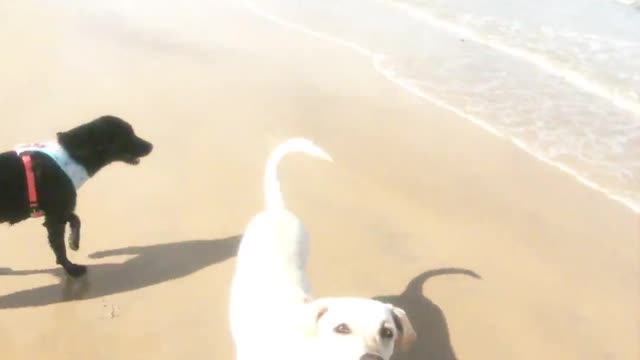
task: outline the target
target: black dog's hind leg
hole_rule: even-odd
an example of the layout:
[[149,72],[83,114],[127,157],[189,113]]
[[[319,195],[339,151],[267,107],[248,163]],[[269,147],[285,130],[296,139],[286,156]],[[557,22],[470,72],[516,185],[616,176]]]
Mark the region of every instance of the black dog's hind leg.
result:
[[68,243],[71,250],[78,251],[80,244],[80,234],[81,222],[79,217],[74,213],[70,213],[68,220],[70,227],[70,233],[68,239]]
[[44,225],[47,228],[49,243],[55,254],[57,264],[61,265],[70,276],[77,277],[86,273],[86,266],[74,264],[67,258],[66,251],[66,247],[64,241],[64,236],[67,218],[47,215]]

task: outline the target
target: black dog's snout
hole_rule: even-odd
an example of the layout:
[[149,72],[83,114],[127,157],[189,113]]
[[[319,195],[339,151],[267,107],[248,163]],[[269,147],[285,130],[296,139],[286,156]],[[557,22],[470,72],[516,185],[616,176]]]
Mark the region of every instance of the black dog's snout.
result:
[[137,138],[137,149],[141,156],[145,156],[151,153],[153,149],[153,144],[143,139],[139,138]]
[[375,354],[368,353],[364,355],[359,359],[362,360],[384,360],[382,356]]
[[146,155],[150,154],[152,152],[153,148],[153,144],[149,142],[146,142]]

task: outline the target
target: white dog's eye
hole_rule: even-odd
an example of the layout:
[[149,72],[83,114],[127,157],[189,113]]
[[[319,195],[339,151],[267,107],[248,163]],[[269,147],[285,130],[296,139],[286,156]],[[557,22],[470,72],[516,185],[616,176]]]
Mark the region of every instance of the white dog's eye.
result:
[[343,323],[334,328],[334,332],[344,335],[352,333],[350,327],[346,324]]
[[384,339],[392,339],[394,335],[394,331],[389,328],[384,327],[380,329],[380,336]]

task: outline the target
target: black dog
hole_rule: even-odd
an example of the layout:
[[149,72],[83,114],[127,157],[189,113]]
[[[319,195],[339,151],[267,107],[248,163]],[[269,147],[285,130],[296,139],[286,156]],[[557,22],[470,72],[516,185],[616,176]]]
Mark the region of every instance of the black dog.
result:
[[[69,247],[74,250],[79,249],[80,233],[80,219],[75,213],[78,182],[65,165],[59,159],[45,152],[39,151],[32,146],[23,152],[11,151],[0,153],[0,223],[14,224],[43,213],[45,218],[44,225],[47,229],[49,243],[56,257],[57,264],[61,265],[69,275],[76,277],[86,273],[86,266],[71,263],[67,257],[64,239],[66,223],[70,225]],[[57,142],[51,143],[67,162],[72,164],[74,170],[82,173],[83,181],[92,176],[102,168],[115,161],[121,161],[134,165],[138,164],[140,158],[149,154],[153,148],[152,144],[136,136],[132,127],[122,119],[112,116],[104,116],[65,132],[57,133]],[[32,197],[31,191],[38,194]]]

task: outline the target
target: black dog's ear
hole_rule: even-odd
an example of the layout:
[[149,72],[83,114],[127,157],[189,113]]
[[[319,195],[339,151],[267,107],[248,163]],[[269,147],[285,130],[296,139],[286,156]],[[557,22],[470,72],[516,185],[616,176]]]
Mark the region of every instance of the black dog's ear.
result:
[[92,140],[88,129],[77,128],[70,131],[57,133],[57,137],[59,144],[63,146],[68,151],[71,156],[77,160],[81,160],[85,158],[93,156],[95,148],[92,144]]
[[94,134],[94,129],[89,126],[83,125],[65,132],[57,132],[57,138],[59,143],[69,154],[72,158],[87,167],[90,172],[92,172],[94,163],[102,161],[109,146],[101,134]]
[[57,134],[59,142],[64,146],[67,145],[71,147],[75,147],[82,148],[86,147],[92,150],[102,150],[110,146],[115,140],[116,135],[106,126],[101,122],[98,121],[98,119],[64,132],[60,132]]

